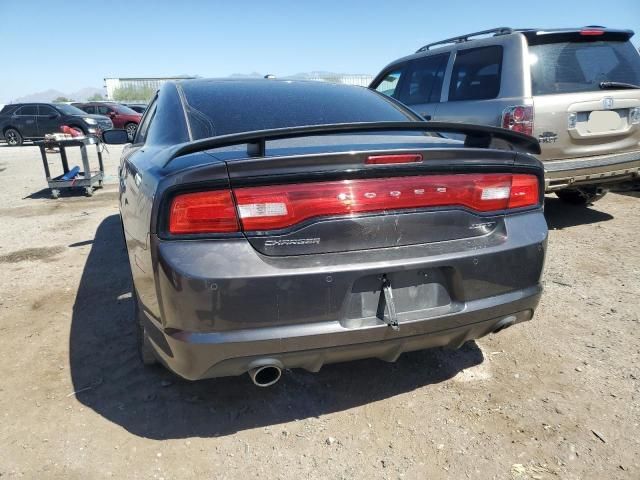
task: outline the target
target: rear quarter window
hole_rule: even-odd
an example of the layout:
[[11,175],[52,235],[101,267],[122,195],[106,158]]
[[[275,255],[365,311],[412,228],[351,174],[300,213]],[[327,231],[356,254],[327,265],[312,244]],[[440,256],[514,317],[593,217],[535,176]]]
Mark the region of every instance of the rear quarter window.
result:
[[398,68],[393,70],[386,73],[380,82],[375,88],[375,90],[381,93],[391,97],[397,98],[398,89],[402,72],[402,68]]
[[610,41],[597,41],[583,42],[578,41],[533,45],[529,46],[529,57],[531,72],[533,95],[540,95],[589,91],[598,91],[600,82],[609,81],[640,84],[640,57],[630,42]]
[[481,100],[497,98],[500,90],[503,50],[501,46],[489,46],[471,49],[457,51],[452,73],[449,90],[449,101]]

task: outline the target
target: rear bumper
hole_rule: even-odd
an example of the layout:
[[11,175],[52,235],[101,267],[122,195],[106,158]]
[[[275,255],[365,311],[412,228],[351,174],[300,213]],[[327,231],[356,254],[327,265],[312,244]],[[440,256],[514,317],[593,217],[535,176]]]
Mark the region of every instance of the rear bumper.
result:
[[[326,363],[373,357],[392,360],[405,351],[440,346],[457,347],[467,340],[478,338],[497,329],[504,323],[517,323],[531,318],[541,295],[540,281],[546,252],[547,226],[541,209],[506,217],[494,230],[483,236],[418,245],[330,254],[275,257],[260,255],[245,239],[166,241],[151,236],[151,249],[157,265],[152,294],[142,281],[135,280],[140,299],[158,299],[157,311],[149,301],[142,307],[147,331],[160,360],[178,375],[191,380],[240,374],[267,360],[287,368],[299,367],[315,371]],[[389,309],[383,304],[380,278],[383,274],[391,282],[400,331],[392,330],[380,317],[388,318]]]
[[[468,303],[463,312],[438,318],[424,319],[403,323],[396,332],[384,324],[361,328],[347,329],[339,322],[299,325],[295,328],[287,327],[264,328],[259,331],[241,331],[222,333],[205,333],[175,332],[167,335],[149,324],[151,337],[157,342],[156,347],[157,356],[168,368],[183,378],[192,380],[225,376],[240,375],[253,368],[263,365],[276,365],[282,368],[303,368],[316,373],[325,364],[368,358],[377,358],[387,361],[394,361],[404,352],[436,347],[458,348],[465,342],[530,319],[539,301],[542,290],[540,284],[528,289]],[[442,330],[443,320],[448,327]]]
[[590,157],[578,159],[547,161],[543,162],[545,170],[545,188],[547,192],[553,191],[574,186],[593,184],[614,184],[640,175],[640,151]]

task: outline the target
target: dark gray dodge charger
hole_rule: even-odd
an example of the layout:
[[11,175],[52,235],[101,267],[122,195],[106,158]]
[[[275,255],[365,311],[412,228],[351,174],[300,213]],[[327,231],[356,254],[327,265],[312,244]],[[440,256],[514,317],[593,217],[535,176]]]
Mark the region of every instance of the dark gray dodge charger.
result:
[[[124,150],[120,168],[120,210],[133,279],[141,358],[146,364],[158,361],[187,380],[249,373],[258,386],[274,384],[286,367],[317,371],[326,363],[372,357],[394,362],[402,352],[441,346],[456,348],[465,342],[531,319],[542,292],[540,283],[548,231],[542,210],[544,181],[541,163],[527,153],[539,153],[539,145],[531,137],[493,127],[427,122],[394,100],[364,88],[314,82],[262,80],[193,80],[165,84],[147,108],[133,143]],[[126,132],[115,130],[103,133],[105,143],[126,143]]]

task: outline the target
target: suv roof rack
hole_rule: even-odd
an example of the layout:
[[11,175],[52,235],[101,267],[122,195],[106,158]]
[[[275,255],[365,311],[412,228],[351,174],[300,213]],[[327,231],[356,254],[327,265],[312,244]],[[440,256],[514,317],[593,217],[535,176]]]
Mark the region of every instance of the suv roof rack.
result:
[[509,27],[497,27],[499,28],[490,29],[471,33],[459,36],[453,37],[443,40],[425,45],[416,51],[417,53],[429,50],[430,48],[438,45],[442,45],[452,43],[460,43],[464,42],[469,41],[470,37],[493,34],[493,36],[505,35],[513,33],[515,30]]

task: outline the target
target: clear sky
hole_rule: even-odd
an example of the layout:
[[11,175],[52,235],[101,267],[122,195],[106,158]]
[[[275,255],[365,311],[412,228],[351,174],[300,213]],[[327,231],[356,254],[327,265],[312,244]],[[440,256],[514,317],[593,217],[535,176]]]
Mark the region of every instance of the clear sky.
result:
[[530,1],[474,0],[400,0],[383,2],[338,0],[294,1],[285,0],[159,1],[120,0],[67,2],[61,1],[0,0],[0,52],[0,103],[28,94],[52,88],[68,93],[84,87],[103,87],[103,77],[179,75],[226,76],[235,73],[273,73],[281,76],[317,70],[345,73],[376,73],[388,62],[412,52],[425,43],[460,34],[500,26],[523,27],[573,27],[593,24],[638,31],[632,42],[640,46],[640,0],[534,0]]

